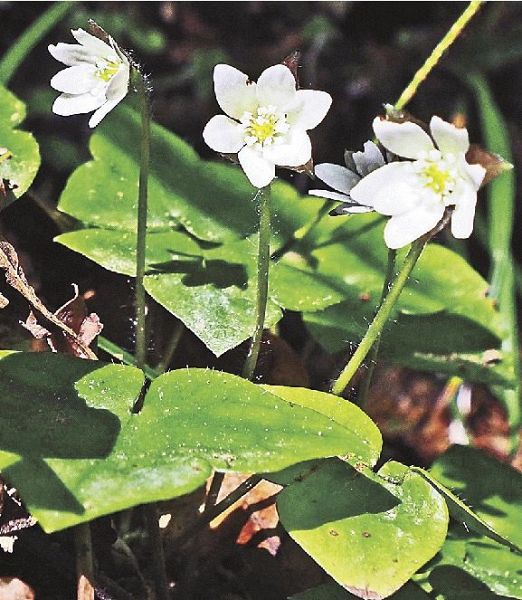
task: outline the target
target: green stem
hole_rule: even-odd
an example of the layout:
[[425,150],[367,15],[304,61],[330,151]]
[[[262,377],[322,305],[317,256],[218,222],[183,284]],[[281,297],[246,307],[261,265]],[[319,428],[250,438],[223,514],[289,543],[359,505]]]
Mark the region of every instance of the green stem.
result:
[[[377,360],[379,351],[381,336],[379,335],[374,344],[370,354],[366,375],[359,394],[359,404],[362,408],[366,405]],[[378,311],[390,290],[391,283],[394,275],[397,251],[389,248],[387,267],[384,281],[381,296],[377,310]]]
[[424,81],[435,66],[437,65],[445,51],[452,45],[470,20],[477,12],[482,4],[482,0],[472,0],[464,11],[437,45],[420,69],[416,72],[412,80],[404,90],[394,106],[396,111],[402,110],[409,102],[415,94],[420,84]]
[[331,392],[340,396],[364,360],[381,333],[385,325],[392,314],[394,308],[407,281],[430,236],[426,235],[414,242],[411,247],[396,277],[391,286],[388,294],[384,300],[357,349],[331,388]]
[[[97,339],[97,345],[100,350],[102,350],[122,363],[127,365],[134,366],[136,361],[134,355],[124,349],[115,343],[100,335]],[[152,381],[162,373],[158,370],[153,368],[148,365],[143,365],[142,369],[146,378]]]
[[161,373],[165,372],[168,368],[176,351],[178,347],[182,337],[185,330],[185,325],[180,321],[174,325],[174,329],[168,342],[168,344],[164,352],[161,360],[156,367],[155,370]]
[[31,51],[52,28],[72,9],[75,4],[74,2],[55,2],[30,25],[9,48],[0,61],[0,83],[7,85],[20,65]]
[[252,381],[254,375],[260,350],[264,327],[268,294],[270,256],[271,218],[271,187],[269,186],[259,189],[256,195],[256,199],[259,203],[259,212],[260,218],[257,275],[256,312],[255,328],[248,354],[245,363],[243,370],[243,377]]
[[224,478],[225,474],[221,472],[216,471],[212,479],[207,496],[204,509],[206,513],[211,508],[216,505],[219,494]]
[[158,522],[158,516],[157,509],[155,504],[148,504],[142,506],[146,529],[149,537],[149,542],[152,552],[152,566],[154,575],[156,598],[158,600],[170,600],[169,586],[165,568],[165,559],[162,540]]
[[94,577],[94,564],[92,542],[91,532],[89,523],[83,523],[73,527],[76,559],[77,587],[77,600],[94,600],[94,589],[93,585]]
[[148,186],[148,181],[150,157],[150,132],[151,108],[150,91],[146,80],[139,70],[135,68],[137,91],[140,97],[141,107],[141,142],[137,221],[136,264],[135,299],[136,320],[135,329],[135,363],[138,368],[142,368],[146,364],[147,348],[146,313],[146,300],[144,284],[146,249]]

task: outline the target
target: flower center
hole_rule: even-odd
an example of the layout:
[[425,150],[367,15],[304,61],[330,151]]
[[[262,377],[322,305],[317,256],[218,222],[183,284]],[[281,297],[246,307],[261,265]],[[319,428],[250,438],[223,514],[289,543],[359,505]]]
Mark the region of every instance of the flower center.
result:
[[457,172],[453,164],[453,157],[449,155],[442,158],[439,151],[434,150],[426,159],[417,161],[417,170],[422,180],[424,186],[444,198],[453,192],[457,176]]
[[289,126],[286,120],[286,114],[278,113],[273,105],[266,107],[259,107],[256,113],[246,112],[242,116],[240,121],[244,128],[244,137],[245,143],[249,146],[255,146],[262,148],[270,145],[274,143],[281,143],[283,136],[289,131]]
[[96,72],[97,77],[101,79],[106,82],[110,81],[118,72],[121,66],[121,62],[117,60],[110,60],[100,59],[96,64],[97,69]]

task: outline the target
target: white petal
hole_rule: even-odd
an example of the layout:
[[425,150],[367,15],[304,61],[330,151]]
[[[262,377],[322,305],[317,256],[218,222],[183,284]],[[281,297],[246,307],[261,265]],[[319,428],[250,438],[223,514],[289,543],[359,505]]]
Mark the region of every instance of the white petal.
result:
[[451,229],[452,233],[456,238],[463,239],[467,238],[472,234],[477,196],[476,191],[470,183],[460,181],[452,194],[452,198],[455,202],[456,206],[451,219]]
[[350,156],[353,162],[357,171],[361,176],[365,176],[380,167],[386,164],[383,156],[377,145],[371,141],[364,142],[363,151],[355,152]]
[[55,90],[66,93],[73,94],[82,94],[87,92],[100,84],[100,80],[96,76],[96,66],[87,63],[66,68],[59,72],[51,79],[50,84]]
[[469,140],[467,128],[458,128],[454,125],[443,120],[437,116],[433,116],[430,122],[430,131],[440,151],[444,154],[451,153],[456,155],[467,152],[469,148]]
[[469,177],[475,188],[475,190],[478,190],[486,174],[486,169],[478,164],[469,164],[464,160],[463,170],[467,175]]
[[433,143],[430,137],[421,127],[416,124],[411,122],[397,123],[390,121],[381,119],[378,117],[373,120],[373,127],[375,134],[378,139],[388,150],[397,155],[405,158],[416,159],[421,157],[425,153],[434,149]]
[[247,75],[231,66],[224,64],[218,64],[214,69],[213,79],[216,98],[219,105],[226,114],[239,120],[245,112],[253,112],[257,109],[256,90],[256,84],[250,81]]
[[96,127],[107,114],[120,102],[122,98],[117,99],[109,100],[103,104],[100,108],[96,110],[90,118],[88,122],[89,127],[92,128]]
[[238,157],[239,161],[246,175],[254,187],[261,188],[269,185],[275,176],[275,165],[266,159],[258,152],[252,148],[246,146],[239,152]]
[[348,194],[353,187],[359,182],[360,178],[355,174],[345,167],[330,163],[317,164],[315,168],[315,175],[321,180],[329,186],[338,191]]
[[98,57],[114,56],[115,54],[114,50],[107,44],[101,40],[85,31],[81,28],[76,30],[71,30],[73,37],[92,54]]
[[261,74],[257,82],[257,98],[260,106],[266,106],[272,105],[280,109],[284,108],[295,100],[296,94],[296,83],[294,77],[289,69],[281,63],[268,68]]
[[276,165],[291,167],[298,167],[306,164],[311,159],[312,153],[311,141],[305,131],[299,130],[291,130],[285,138],[283,143],[269,146],[263,150],[263,154],[268,160]]
[[412,169],[412,164],[407,162],[395,162],[377,169],[362,179],[350,192],[352,199],[362,205],[371,206],[383,215],[397,215],[412,210],[419,202],[419,196],[423,191],[419,185],[419,181]]
[[350,202],[351,200],[350,196],[343,194],[326,190],[317,189],[313,189],[308,191],[309,195],[345,202]]
[[297,90],[293,104],[285,109],[288,113],[288,122],[298,126],[303,129],[308,130],[315,128],[318,124],[322,122],[328,112],[332,103],[332,97],[327,93],[322,91],[308,90]]
[[90,112],[105,104],[106,100],[103,95],[97,96],[88,93],[78,95],[62,94],[54,101],[52,109],[54,113],[63,116],[68,116],[76,114],[81,114]]
[[78,65],[87,63],[94,65],[96,62],[97,57],[90,52],[83,46],[76,44],[71,44],[59,43],[56,45],[49,45],[48,49],[51,55],[57,60],[68,66]]
[[130,71],[129,67],[126,65],[121,65],[119,71],[111,78],[106,92],[107,100],[120,102],[127,94],[129,85]]
[[444,207],[441,203],[419,207],[400,215],[393,216],[388,222],[385,228],[384,235],[385,242],[388,247],[392,249],[398,249],[412,242],[431,230],[439,223],[443,216],[444,212]]
[[203,131],[203,137],[207,145],[214,150],[218,152],[237,154],[245,144],[243,129],[239,124],[228,117],[224,115],[216,115],[208,122]]

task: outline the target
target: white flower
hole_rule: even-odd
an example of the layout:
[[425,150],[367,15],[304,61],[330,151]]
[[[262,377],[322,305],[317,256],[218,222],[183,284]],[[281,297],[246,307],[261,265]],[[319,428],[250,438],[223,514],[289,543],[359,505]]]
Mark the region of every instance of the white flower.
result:
[[373,211],[371,207],[360,205],[351,198],[350,193],[352,189],[364,176],[385,165],[385,160],[377,145],[371,141],[367,141],[362,152],[345,152],[346,167],[330,163],[318,164],[315,168],[315,175],[334,190],[311,189],[308,194],[342,202],[342,204],[335,208],[330,214],[363,213]]
[[218,103],[226,114],[213,117],[207,124],[203,132],[204,141],[214,150],[223,153],[238,154],[239,161],[250,182],[258,189],[267,185],[275,178],[275,166],[298,167],[306,164],[311,158],[311,143],[306,131],[315,128],[324,118],[330,107],[332,99],[326,92],[310,90],[297,90],[295,80],[290,70],[281,64],[270,67],[263,72],[256,83],[249,80],[248,76],[231,66],[220,63],[214,70],[214,87]]
[[373,123],[374,132],[381,144],[392,153],[410,160],[390,163],[370,173],[351,189],[351,198],[361,204],[372,207],[375,211],[391,217],[385,228],[385,242],[389,248],[395,249],[405,246],[431,230],[440,222],[447,206],[455,206],[451,219],[451,231],[456,238],[468,238],[472,231],[478,190],[486,172],[481,165],[467,163],[465,155],[469,148],[468,132],[434,116],[430,123],[431,137],[418,125],[411,122],[397,123],[376,118]]
[[112,38],[106,43],[83,30],[79,29],[70,31],[79,44],[70,44],[60,43],[47,47],[53,57],[68,66],[51,79],[50,85],[62,93],[55,101],[51,110],[58,115],[67,116],[95,111],[89,121],[89,127],[94,127],[126,96],[129,85],[130,68],[129,61]]

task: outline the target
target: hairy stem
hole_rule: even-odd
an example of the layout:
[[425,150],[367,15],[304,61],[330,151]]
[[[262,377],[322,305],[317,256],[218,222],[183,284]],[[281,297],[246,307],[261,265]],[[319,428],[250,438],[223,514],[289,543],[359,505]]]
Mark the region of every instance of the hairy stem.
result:
[[147,346],[146,313],[146,300],[144,284],[148,204],[148,181],[150,157],[150,134],[151,106],[150,91],[143,75],[136,68],[136,85],[141,104],[141,142],[137,221],[136,264],[135,299],[136,320],[135,325],[135,360],[137,368],[141,368],[146,364]]
[[[380,344],[380,334],[374,344],[371,350],[366,375],[359,394],[359,404],[362,408],[366,405],[378,356]],[[376,311],[378,311],[389,292],[394,274],[397,250],[389,249],[387,267],[380,300]]]
[[89,523],[83,523],[73,527],[76,559],[77,583],[77,600],[94,600],[94,565],[91,532]]
[[422,66],[415,74],[412,80],[404,90],[394,106],[395,110],[400,111],[406,106],[415,94],[419,86],[427,77],[440,60],[445,51],[452,45],[464,29],[473,16],[476,14],[483,2],[482,0],[473,0],[454,23],[446,34],[433,50]]
[[254,375],[260,350],[264,325],[268,297],[269,273],[270,258],[271,216],[271,191],[270,184],[266,187],[259,189],[255,199],[259,202],[259,213],[260,217],[257,276],[256,311],[255,328],[248,354],[245,363],[243,370],[243,377],[252,381]]
[[357,349],[341,373],[332,385],[331,392],[340,396],[364,360],[375,342],[379,337],[388,320],[391,316],[402,291],[430,236],[429,234],[417,240],[413,243],[396,277],[393,282],[387,295]]

